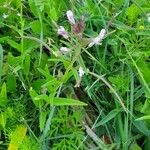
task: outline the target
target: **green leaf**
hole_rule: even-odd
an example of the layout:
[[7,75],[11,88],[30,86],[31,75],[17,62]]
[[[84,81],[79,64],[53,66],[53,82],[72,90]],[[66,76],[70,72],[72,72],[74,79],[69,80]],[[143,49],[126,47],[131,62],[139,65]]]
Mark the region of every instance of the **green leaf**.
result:
[[127,10],[126,15],[127,13],[128,18],[132,23],[136,20],[138,16],[141,11],[135,4],[132,4]]
[[33,89],[36,91],[40,91],[41,90],[41,86],[46,82],[45,79],[38,79],[34,81],[32,85]]
[[134,125],[140,132],[149,137],[150,135],[150,131],[145,123],[146,122],[144,122],[140,120],[136,121],[133,122]]
[[19,150],[41,150],[40,147],[39,142],[38,144],[38,140],[37,142],[32,136],[25,136],[25,137],[21,145],[20,146]]
[[125,76],[118,75],[116,76],[107,78],[109,79],[109,80],[117,90],[121,90],[123,92],[129,91],[129,85],[128,78],[124,75]]
[[5,107],[7,103],[7,95],[6,84],[4,82],[1,88],[0,97],[0,106]]
[[0,126],[4,129],[6,125],[7,117],[7,116],[6,112],[1,112],[0,115]]
[[7,76],[7,91],[12,92],[16,92],[16,77],[14,75],[10,74]]
[[29,93],[30,91],[30,95],[32,99],[32,100],[36,107],[40,108],[43,104],[43,101],[38,99],[36,99],[34,98],[38,96],[38,95],[35,91],[35,89],[34,91],[31,87],[30,89]]
[[23,58],[21,56],[15,57],[10,53],[9,53],[7,57],[9,58],[7,58],[8,64],[12,67],[14,68],[12,69],[19,67],[21,67],[22,62]]
[[47,112],[40,112],[39,121],[39,125],[41,133],[42,132],[45,126],[46,119],[47,113]]
[[29,74],[30,68],[30,56],[31,55],[27,54],[24,60],[23,66],[24,72],[26,76]]
[[19,44],[13,40],[9,39],[7,39],[7,42],[9,45],[17,50],[19,51],[17,52],[21,52],[21,48],[20,44]]
[[143,150],[138,146],[139,145],[135,143],[131,145],[131,150]]
[[150,146],[150,139],[148,137],[145,141],[144,148],[143,150],[149,150]]
[[[34,21],[30,23],[31,28],[34,33],[36,34],[40,34],[41,30],[41,24],[39,20],[34,20]],[[49,30],[47,30],[48,27],[47,26],[43,21],[42,26],[44,34],[49,33]]]
[[150,99],[146,99],[142,108],[141,110],[140,108],[140,112],[146,114],[150,114]]
[[32,31],[37,34],[40,34],[41,30],[41,28],[40,21],[38,20],[36,20],[32,22],[31,21],[31,25],[30,23]]
[[30,8],[31,11],[35,17],[38,17],[38,14],[37,9],[35,5],[34,0],[28,0],[28,1]]
[[49,104],[57,106],[66,106],[64,105],[68,106],[66,105],[71,106],[87,106],[87,104],[78,100],[73,99],[69,98],[62,98],[58,97],[60,98],[56,97],[52,98],[52,99],[46,95],[42,94],[44,95],[40,95],[36,97],[35,96],[35,100],[39,100],[42,99],[49,103]]
[[97,127],[103,125],[115,117],[121,110],[119,109],[115,109],[113,110],[99,122],[94,126]]
[[150,115],[143,115],[145,116],[135,119],[135,121],[144,120],[149,120],[150,119]]
[[3,49],[1,45],[0,46],[0,84],[1,82],[2,71],[3,63]]
[[45,70],[41,69],[42,68],[37,68],[38,71],[44,76],[45,76],[48,81],[51,80],[55,79],[54,78],[51,74],[50,76],[49,70],[47,70],[47,66],[46,64]]

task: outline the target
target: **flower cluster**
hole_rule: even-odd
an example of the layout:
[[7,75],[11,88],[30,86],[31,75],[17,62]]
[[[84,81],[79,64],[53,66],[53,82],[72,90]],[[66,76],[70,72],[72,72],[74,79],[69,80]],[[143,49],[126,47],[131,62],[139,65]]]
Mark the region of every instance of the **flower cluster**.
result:
[[[72,28],[73,32],[77,35],[83,36],[82,35],[84,28],[83,15],[81,18],[79,22],[77,22],[75,21],[73,12],[70,10],[69,9],[66,13],[67,18]],[[64,37],[66,39],[67,39],[69,38],[69,34],[65,29],[63,26],[59,26],[58,31],[57,30],[58,35],[60,35]]]
[[[67,18],[69,22],[72,27],[74,33],[79,36],[83,36],[82,35],[84,28],[84,26],[83,15],[78,23],[77,21],[76,23],[73,12],[70,10],[68,10],[66,14]],[[103,40],[106,36],[106,29],[102,29],[97,37],[92,38],[89,40],[88,47],[91,47],[95,45],[102,45],[102,42]],[[69,34],[65,29],[63,26],[59,26],[57,33],[66,39],[70,38],[69,37]]]
[[[68,21],[70,24],[73,32],[77,37],[82,38],[82,36],[84,29],[85,25],[84,24],[84,20],[83,15],[78,22],[77,20],[76,22],[76,18],[75,20],[74,15],[72,11],[70,10],[69,9],[66,13],[66,14]],[[88,43],[87,44],[89,48],[95,45],[102,45],[103,40],[106,36],[107,32],[106,29],[101,29],[101,30],[98,36],[93,38],[90,38]],[[63,26],[59,26],[57,32],[57,34],[63,37],[64,38],[69,40],[70,36],[69,32],[67,32],[65,28]],[[77,82],[76,87],[79,87],[80,85],[81,80],[83,76],[85,73],[82,67],[80,65],[78,72],[79,77],[79,81]],[[62,47],[61,46],[60,51],[63,54],[67,54],[65,53],[71,52],[71,49],[70,49],[66,47]]]

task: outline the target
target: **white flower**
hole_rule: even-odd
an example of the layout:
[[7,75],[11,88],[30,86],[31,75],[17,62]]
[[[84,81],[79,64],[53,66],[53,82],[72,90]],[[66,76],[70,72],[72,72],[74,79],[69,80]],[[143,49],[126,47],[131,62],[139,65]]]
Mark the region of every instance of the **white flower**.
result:
[[69,12],[68,10],[66,14],[68,19],[70,23],[70,24],[74,25],[75,23],[75,21],[73,13],[70,9]]
[[62,53],[66,53],[70,51],[70,49],[66,47],[61,47],[60,50]]
[[106,34],[106,30],[104,29],[102,29],[97,37],[93,38],[89,44],[88,47],[92,47],[94,45],[101,45],[103,43],[101,43],[103,39],[104,39]]
[[82,67],[79,67],[79,72],[78,70],[79,74],[80,79],[85,73]]
[[63,26],[60,26],[58,29],[57,34],[61,35],[62,36],[66,39],[68,39],[69,35],[68,37],[68,33]]
[[148,22],[150,22],[150,13],[148,13],[147,16]]
[[20,13],[16,13],[18,14],[16,15],[20,17],[22,15]]
[[4,13],[2,17],[5,19],[9,16]]
[[104,38],[106,34],[106,30],[104,29],[102,29],[99,34],[99,36],[101,39],[105,39]]

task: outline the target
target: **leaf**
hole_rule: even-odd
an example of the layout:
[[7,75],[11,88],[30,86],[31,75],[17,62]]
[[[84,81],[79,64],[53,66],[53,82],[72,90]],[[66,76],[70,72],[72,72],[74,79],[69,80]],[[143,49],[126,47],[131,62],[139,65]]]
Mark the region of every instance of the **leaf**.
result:
[[141,11],[135,4],[132,4],[127,10],[126,15],[127,13],[128,18],[132,23],[136,20],[138,16]]
[[30,95],[32,99],[32,100],[36,107],[40,108],[43,104],[43,101],[38,99],[36,99],[34,98],[38,96],[38,95],[35,90],[34,91],[31,87],[30,89],[29,93],[30,91]]
[[31,22],[31,25],[30,23],[32,31],[37,34],[40,34],[41,30],[41,28],[40,21],[38,20],[33,20],[35,21]]
[[145,141],[144,148],[143,150],[149,150],[150,146],[150,139],[148,137]]
[[21,48],[20,44],[19,44],[16,42],[10,39],[7,39],[7,42],[9,45],[17,50],[19,51],[17,52],[21,52]]
[[142,113],[146,114],[150,114],[150,99],[146,99],[142,108],[140,111]]
[[7,79],[7,91],[12,92],[16,92],[16,77],[14,75],[10,74],[8,74]]
[[115,109],[113,110],[99,122],[94,126],[97,127],[98,127],[106,123],[115,117],[120,111],[120,109]]
[[150,119],[150,115],[145,115],[145,116],[135,119],[135,121],[144,120],[149,120]]
[[87,104],[78,100],[67,98],[61,98],[55,97],[52,99],[46,95],[42,94],[44,95],[40,95],[36,97],[35,96],[35,100],[39,100],[42,99],[49,103],[49,104],[57,106],[87,106]]
[[108,78],[110,82],[114,85],[117,90],[121,90],[123,92],[129,91],[129,86],[128,88],[129,83],[127,78],[124,74],[124,76],[118,75],[117,76],[111,77]]
[[50,74],[47,70],[47,69],[44,70],[40,68],[37,68],[37,69],[42,75],[46,77],[47,80],[53,80],[55,78],[51,75]]
[[38,142],[39,141],[36,141],[33,137],[29,136],[25,136],[25,137],[19,149],[22,150],[40,150],[40,146]]
[[31,11],[35,17],[38,17],[37,9],[35,5],[34,0],[28,0],[28,1],[30,8]]
[[47,112],[40,112],[39,121],[39,125],[41,133],[42,132],[44,128],[46,120]]
[[4,129],[6,125],[7,117],[7,116],[6,112],[1,112],[0,115],[0,126]]
[[3,63],[3,49],[1,45],[0,46],[0,84],[1,82],[2,71]]
[[33,90],[34,89],[36,91],[40,91],[41,89],[41,87],[44,83],[45,85],[46,80],[45,82],[45,79],[38,79],[36,80],[32,83]]
[[[41,30],[41,24],[39,20],[35,20],[30,23],[30,24],[32,31],[36,34],[40,34]],[[43,21],[42,26],[44,34],[49,33],[48,29],[47,31],[47,26]]]
[[131,150],[142,150],[139,146],[139,145],[135,143],[131,145]]
[[19,0],[13,0],[12,3],[12,5],[14,5],[16,9],[20,8],[21,6],[21,1]]
[[7,94],[6,85],[7,84],[3,83],[0,94],[0,106],[5,107],[7,103]]
[[25,75],[28,76],[30,69],[30,56],[31,55],[27,54],[24,61],[23,67]]
[[138,121],[134,121],[133,123],[134,125],[140,132],[149,137],[150,135],[150,131],[145,123],[146,122],[144,122],[140,120]]
[[12,67],[13,67],[13,69],[21,66],[23,58],[24,57],[18,56],[19,57],[14,57],[10,52],[7,57],[8,64]]
[[87,106],[87,104],[83,102],[73,99],[67,98],[59,98],[55,97],[53,100],[53,104],[56,106],[70,105],[72,106],[72,105],[76,106],[74,105],[79,106]]
[[14,132],[11,137],[11,140],[9,145],[8,150],[18,150],[22,143],[25,137],[27,130],[27,128],[21,125],[19,126],[18,126]]

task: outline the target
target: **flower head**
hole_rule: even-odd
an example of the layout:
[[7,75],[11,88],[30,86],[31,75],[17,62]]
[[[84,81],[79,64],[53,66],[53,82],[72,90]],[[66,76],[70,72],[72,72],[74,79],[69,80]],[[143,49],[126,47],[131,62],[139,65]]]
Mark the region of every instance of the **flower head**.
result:
[[66,39],[68,39],[69,35],[68,37],[68,33],[63,26],[60,26],[58,29],[57,34],[61,35],[62,36]]
[[101,45],[103,43],[101,43],[105,37],[106,33],[106,30],[104,29],[102,29],[97,37],[93,38],[92,39],[88,46],[88,47],[92,47],[94,45]]
[[73,13],[70,9],[69,12],[68,10],[66,14],[67,16],[68,20],[72,26],[73,25],[75,24],[75,21]]
[[82,67],[79,67],[79,72],[78,70],[79,76],[81,79],[82,77],[85,73]]

